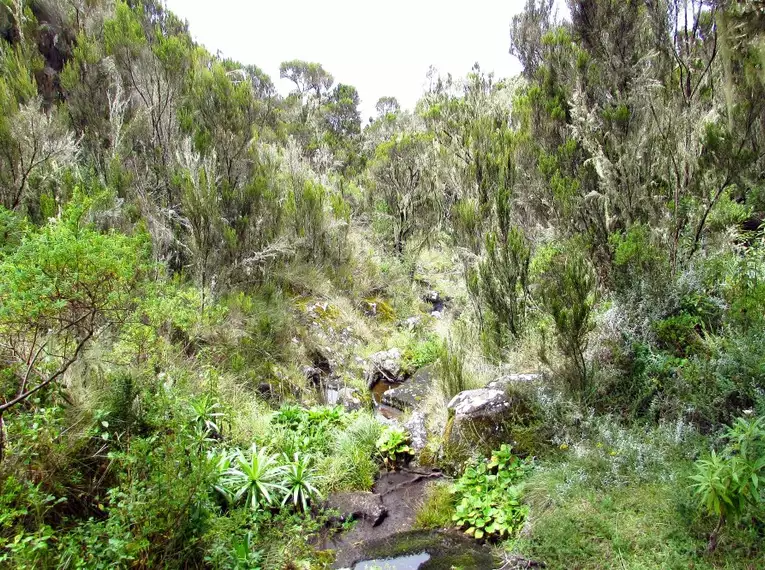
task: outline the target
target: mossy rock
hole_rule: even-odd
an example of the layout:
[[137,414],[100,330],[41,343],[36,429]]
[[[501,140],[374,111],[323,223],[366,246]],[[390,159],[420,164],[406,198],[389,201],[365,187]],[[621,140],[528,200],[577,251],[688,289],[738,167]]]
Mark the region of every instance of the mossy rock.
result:
[[362,549],[363,560],[388,559],[426,552],[431,558],[420,566],[420,570],[450,570],[455,567],[464,570],[490,570],[497,567],[498,562],[489,549],[460,533],[451,531],[411,531],[395,534],[386,538],[368,543]]

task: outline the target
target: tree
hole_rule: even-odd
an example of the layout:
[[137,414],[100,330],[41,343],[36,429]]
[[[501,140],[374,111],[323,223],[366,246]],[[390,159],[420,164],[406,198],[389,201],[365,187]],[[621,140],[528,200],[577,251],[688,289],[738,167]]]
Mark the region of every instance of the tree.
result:
[[552,318],[555,326],[558,347],[568,362],[570,368],[564,372],[570,392],[579,397],[585,396],[589,386],[590,373],[584,354],[588,344],[588,335],[593,326],[591,316],[595,303],[595,280],[591,269],[585,258],[577,252],[555,254],[537,287],[544,306]]
[[0,387],[0,459],[4,445],[3,416],[10,410],[24,403],[32,396],[60,380],[81,355],[94,336],[111,324],[120,322],[137,297],[145,267],[146,245],[142,236],[130,237],[116,233],[102,234],[84,224],[84,207],[70,206],[63,217],[25,235],[17,248],[0,259],[0,353],[4,366]]
[[434,194],[432,181],[429,177],[430,146],[431,142],[429,135],[419,133],[400,133],[378,147],[376,151],[372,172],[392,227],[394,251],[402,256],[407,240],[420,229],[429,230],[429,217],[438,216],[437,198]]
[[375,106],[376,111],[378,115],[377,118],[384,118],[390,115],[394,115],[400,111],[400,106],[398,101],[395,97],[389,96],[384,96],[379,98]]
[[360,101],[358,93],[355,87],[344,84],[338,84],[329,96],[329,100],[324,109],[324,115],[330,130],[334,136],[342,140],[358,135],[360,132],[361,121],[360,112],[358,108]]
[[296,87],[296,94],[302,99],[311,92],[315,97],[320,98],[327,93],[334,82],[333,76],[328,72],[318,63],[308,62],[300,60],[293,60],[280,63],[280,78],[292,81]]

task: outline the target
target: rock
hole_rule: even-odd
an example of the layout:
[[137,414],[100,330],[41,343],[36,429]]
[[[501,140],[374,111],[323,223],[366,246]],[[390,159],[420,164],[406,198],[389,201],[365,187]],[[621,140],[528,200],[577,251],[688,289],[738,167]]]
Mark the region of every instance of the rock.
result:
[[543,380],[545,374],[538,372],[532,373],[516,373],[503,376],[496,379],[487,384],[486,388],[505,390],[510,386],[514,385],[531,383]]
[[401,360],[402,356],[401,351],[397,348],[391,348],[391,349],[373,354],[370,358],[366,376],[368,384],[370,388],[376,383],[381,380],[395,383],[403,381]]
[[426,447],[427,439],[426,417],[423,411],[415,411],[404,425],[404,429],[410,434],[411,446],[417,455]]
[[463,463],[476,453],[485,454],[498,447],[501,443],[512,441],[511,424],[513,401],[504,390],[483,388],[460,392],[448,403],[448,409],[453,415],[447,423],[444,431],[445,453],[455,465]]
[[362,519],[367,521],[376,526],[381,523],[387,514],[387,510],[383,504],[382,497],[376,493],[363,492],[351,492],[337,493],[329,496],[326,504],[326,508],[339,511],[342,520],[349,520]]
[[411,316],[406,319],[400,323],[400,325],[410,331],[414,330],[422,321],[421,317],[417,316]]
[[543,562],[533,560],[517,555],[505,554],[504,564],[500,568],[500,570],[518,570],[536,568],[545,568],[546,564]]
[[426,292],[423,297],[425,301],[430,303],[434,305],[439,303],[442,301],[441,296],[439,292],[434,290],[429,290],[431,291]]
[[338,391],[337,403],[343,406],[346,411],[350,412],[360,410],[363,408],[363,403],[356,390],[346,386]]
[[310,385],[318,386],[317,385],[321,384],[322,377],[324,373],[320,368],[312,366],[305,366],[303,369],[304,376]]
[[273,388],[271,384],[266,382],[260,382],[257,387],[257,391],[260,396],[264,398],[270,398],[273,394]]
[[504,414],[510,408],[511,404],[510,400],[503,390],[488,388],[482,388],[460,392],[454,397],[447,406],[449,410],[454,410],[456,420],[470,420],[493,417]]
[[448,298],[442,296],[438,291],[430,290],[422,297],[425,301],[432,305],[432,310],[430,313],[434,318],[440,319],[445,311],[445,305]]
[[327,405],[341,405],[346,411],[350,412],[359,410],[363,408],[363,404],[361,398],[356,390],[350,387],[345,386],[339,382],[334,382],[330,381],[324,388],[324,400]]
[[421,369],[411,378],[399,386],[386,391],[382,397],[382,403],[403,411],[418,408],[431,390],[433,381],[431,367],[426,367]]

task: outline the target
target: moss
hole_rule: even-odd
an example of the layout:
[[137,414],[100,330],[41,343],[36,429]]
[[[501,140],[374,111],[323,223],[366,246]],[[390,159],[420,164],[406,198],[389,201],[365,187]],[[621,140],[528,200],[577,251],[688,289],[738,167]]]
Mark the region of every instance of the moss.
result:
[[496,560],[489,549],[460,534],[451,532],[412,531],[394,535],[386,539],[372,543],[365,548],[363,554],[365,559],[392,558],[425,552],[431,555],[431,559],[421,566],[421,570],[451,570],[456,567],[465,570],[483,570],[496,567]]

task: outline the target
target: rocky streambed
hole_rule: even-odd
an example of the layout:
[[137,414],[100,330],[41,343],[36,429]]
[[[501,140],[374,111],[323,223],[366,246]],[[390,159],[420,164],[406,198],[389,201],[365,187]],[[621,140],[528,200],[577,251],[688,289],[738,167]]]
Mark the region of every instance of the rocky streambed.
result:
[[414,529],[417,510],[421,504],[426,486],[429,482],[443,477],[440,472],[403,469],[399,471],[383,473],[370,492],[339,493],[330,497],[327,506],[337,511],[343,520],[355,520],[357,524],[349,531],[325,539],[320,547],[334,550],[337,556],[333,568],[351,568],[358,570],[381,568],[402,570],[462,568],[466,570],[489,570],[496,567],[495,560],[490,549],[455,531],[423,531]]

